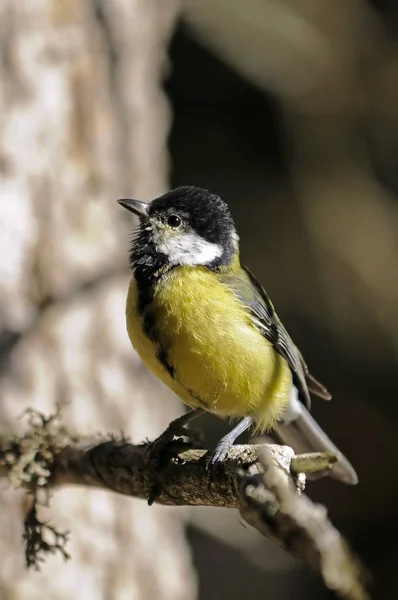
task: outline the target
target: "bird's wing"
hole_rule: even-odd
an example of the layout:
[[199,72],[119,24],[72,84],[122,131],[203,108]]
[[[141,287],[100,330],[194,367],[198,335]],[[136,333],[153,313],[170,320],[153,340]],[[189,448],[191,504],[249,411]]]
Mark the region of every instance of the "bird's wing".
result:
[[330,399],[330,395],[324,387],[314,378],[309,374],[307,366],[300,352],[293,342],[277,315],[274,308],[265,291],[254,276],[246,267],[242,267],[247,277],[228,276],[225,281],[244,304],[250,308],[251,315],[256,326],[266,339],[272,343],[276,350],[288,363],[292,372],[294,383],[298,389],[302,401],[309,409],[311,404],[309,391],[325,399]]
[[[278,353],[285,358],[292,372],[294,385],[288,407],[284,414],[282,422],[275,424],[273,434],[279,442],[291,446],[298,453],[320,451],[330,451],[338,457],[338,461],[330,472],[331,476],[342,481],[347,484],[355,485],[358,481],[357,475],[349,461],[345,458],[312,417],[309,412],[310,400],[309,392],[327,400],[331,398],[329,392],[310,373],[302,355],[291,339],[275,312],[274,308],[265,291],[247,268],[243,267],[245,274],[226,276],[225,282],[241,301],[249,308],[253,322],[259,331],[271,342]],[[297,399],[304,401],[305,406]]]

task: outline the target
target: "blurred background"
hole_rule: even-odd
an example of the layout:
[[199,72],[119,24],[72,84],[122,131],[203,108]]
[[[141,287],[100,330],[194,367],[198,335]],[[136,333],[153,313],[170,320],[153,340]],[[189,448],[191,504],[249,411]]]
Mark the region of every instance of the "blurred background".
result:
[[[331,404],[313,400],[314,415],[357,468],[360,484],[352,489],[326,479],[308,486],[308,496],[325,504],[334,523],[345,534],[372,574],[372,598],[386,600],[398,597],[397,563],[398,487],[396,480],[398,417],[398,12],[395,0],[188,0],[178,3],[173,0],[1,0],[0,11],[0,432],[21,431],[20,414],[29,406],[50,413],[58,400],[69,401],[62,418],[71,428],[87,434],[122,430],[136,442],[158,435],[183,408],[143,367],[129,344],[123,319],[128,277],[127,252],[133,220],[114,202],[118,197],[133,196],[147,200],[176,185],[191,184],[209,188],[230,203],[241,236],[242,258],[263,283],[315,375],[334,393]],[[51,509],[43,507],[43,517],[71,530],[70,563],[51,557],[38,574],[24,571],[21,527],[26,501],[3,482],[0,491],[0,599],[200,599],[264,597],[274,600],[326,599],[332,597],[311,572],[240,523],[237,512],[219,509],[147,507],[144,502],[113,496],[103,491],[61,490],[51,498]],[[201,420],[210,444],[226,431],[224,424],[213,416]]]

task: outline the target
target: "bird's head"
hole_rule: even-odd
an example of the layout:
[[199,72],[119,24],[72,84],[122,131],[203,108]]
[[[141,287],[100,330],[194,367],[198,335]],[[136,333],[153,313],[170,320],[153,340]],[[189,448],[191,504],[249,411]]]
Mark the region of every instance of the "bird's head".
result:
[[200,188],[189,186],[174,189],[148,203],[132,199],[122,199],[117,201],[125,208],[139,216],[141,225],[134,236],[130,255],[132,267],[136,269],[142,267],[149,273],[180,265],[200,265],[213,269],[229,265],[238,251],[238,237],[233,220],[228,207],[218,196]]

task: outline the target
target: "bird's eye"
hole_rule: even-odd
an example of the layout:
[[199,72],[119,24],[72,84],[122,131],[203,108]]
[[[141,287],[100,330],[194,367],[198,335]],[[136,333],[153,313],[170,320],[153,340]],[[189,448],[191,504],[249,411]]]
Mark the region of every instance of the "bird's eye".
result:
[[182,221],[180,217],[178,215],[172,214],[167,219],[167,225],[171,226],[169,227],[177,228],[181,225]]

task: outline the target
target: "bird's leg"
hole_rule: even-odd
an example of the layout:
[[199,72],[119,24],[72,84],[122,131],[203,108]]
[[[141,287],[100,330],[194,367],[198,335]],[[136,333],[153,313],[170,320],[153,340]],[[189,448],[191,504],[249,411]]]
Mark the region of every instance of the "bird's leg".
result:
[[[186,426],[194,419],[203,414],[204,410],[200,408],[189,411],[171,422],[163,433],[155,440],[149,444],[145,452],[147,460],[159,468],[172,456],[183,447],[200,447],[202,439],[199,430],[187,430]],[[173,445],[174,437],[184,437],[188,438],[188,443],[177,442]]]
[[[152,505],[161,492],[161,487],[159,474],[155,473],[167,465],[170,459],[184,449],[201,446],[201,436],[199,430],[190,430],[185,427],[193,420],[202,414],[204,410],[199,408],[190,411],[179,417],[171,422],[163,433],[155,440],[147,446],[145,453],[145,457],[147,461],[153,469],[151,477],[152,481],[151,487],[148,499],[148,504]],[[173,439],[176,437],[184,437],[189,438],[187,442]]]
[[226,435],[220,440],[210,457],[207,464],[206,469],[211,480],[218,471],[225,458],[227,455],[229,449],[238,437],[251,426],[253,422],[253,417],[248,416],[243,419]]

